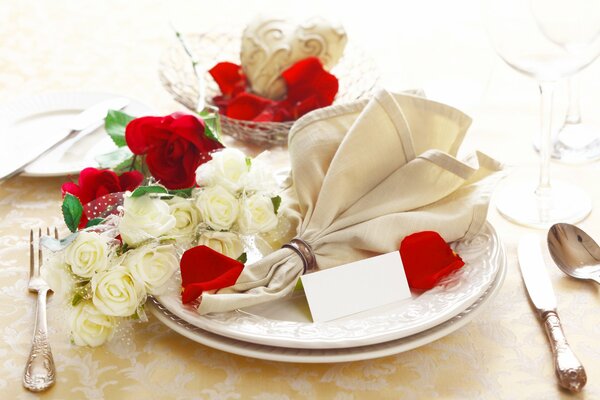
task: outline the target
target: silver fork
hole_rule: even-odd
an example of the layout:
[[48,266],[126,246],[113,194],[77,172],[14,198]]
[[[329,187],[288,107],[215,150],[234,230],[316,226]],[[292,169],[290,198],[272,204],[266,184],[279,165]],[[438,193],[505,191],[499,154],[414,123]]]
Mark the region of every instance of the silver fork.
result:
[[[56,373],[54,362],[48,338],[47,330],[46,303],[47,294],[50,289],[48,285],[40,275],[40,269],[43,260],[42,249],[40,243],[43,230],[39,229],[38,236],[38,263],[35,262],[34,247],[34,233],[32,229],[30,232],[30,276],[28,286],[29,291],[37,293],[36,315],[35,319],[34,332],[31,351],[25,367],[23,378],[23,384],[26,389],[36,392],[44,391],[55,383]],[[54,232],[55,238],[58,238],[58,232],[55,227]],[[47,227],[47,235],[50,236],[50,231]]]

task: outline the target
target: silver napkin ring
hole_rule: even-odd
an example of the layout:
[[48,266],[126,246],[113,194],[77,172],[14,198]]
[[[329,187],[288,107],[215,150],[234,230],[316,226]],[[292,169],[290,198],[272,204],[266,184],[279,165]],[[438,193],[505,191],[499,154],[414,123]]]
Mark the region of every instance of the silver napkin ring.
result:
[[288,248],[294,251],[301,259],[303,263],[303,275],[313,270],[316,266],[316,258],[311,247],[308,243],[303,240],[299,238],[293,238],[289,243],[282,246],[282,248]]

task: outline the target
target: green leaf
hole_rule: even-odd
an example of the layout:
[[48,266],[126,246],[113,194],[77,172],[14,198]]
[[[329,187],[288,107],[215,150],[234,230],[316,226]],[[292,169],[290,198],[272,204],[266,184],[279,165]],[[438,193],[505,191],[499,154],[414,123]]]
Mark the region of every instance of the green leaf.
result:
[[115,144],[119,147],[126,147],[127,145],[125,137],[125,132],[127,124],[135,118],[123,112],[115,110],[109,110],[105,119],[105,129],[108,134],[112,139]]
[[63,239],[59,240],[49,236],[43,236],[40,240],[41,245],[46,248],[53,252],[62,251],[71,243],[75,240],[79,233],[80,232],[76,232],[69,235]]
[[220,134],[221,130],[220,119],[218,111],[214,111],[209,109],[206,109],[198,113],[203,120],[205,124],[205,135],[209,138],[218,142],[220,142]]
[[81,292],[76,292],[73,297],[72,302],[71,301],[72,306],[75,306],[81,302],[84,298],[84,297]]
[[122,147],[112,152],[96,156],[95,159],[98,163],[100,168],[105,169],[117,169],[123,165],[129,166],[132,162],[133,154],[127,147]]
[[130,196],[134,198],[143,196],[143,195],[151,193],[168,194],[168,190],[164,187],[159,185],[153,185],[149,186],[141,186],[134,190]]
[[247,262],[247,255],[245,252],[241,254],[240,257],[237,258],[237,262],[238,261],[244,264]]
[[282,200],[280,196],[275,196],[277,197],[272,197],[271,199],[274,209],[274,213],[277,214],[281,204]]
[[63,199],[62,210],[63,216],[65,223],[71,232],[76,232],[81,219],[83,211],[83,207],[79,199],[71,194],[67,193]]
[[192,195],[193,188],[186,188],[188,189],[183,189],[169,190],[168,193],[173,195],[185,198],[190,198]]
[[104,218],[94,218],[90,220],[89,220],[86,225],[86,228],[92,227],[98,225],[104,221]]
[[247,170],[250,170],[252,163],[252,159],[250,157],[246,157],[245,159],[247,168],[249,169]]
[[302,285],[302,280],[299,278],[294,288],[294,291],[304,291],[303,284]]

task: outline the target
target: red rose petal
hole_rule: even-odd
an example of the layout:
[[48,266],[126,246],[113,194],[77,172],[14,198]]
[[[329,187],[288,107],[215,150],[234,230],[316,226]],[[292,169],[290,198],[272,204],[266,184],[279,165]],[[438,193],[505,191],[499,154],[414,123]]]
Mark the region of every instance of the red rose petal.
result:
[[205,246],[197,246],[185,251],[181,259],[180,264],[182,283],[182,302],[185,304],[189,303],[198,298],[204,291],[221,289],[235,284],[245,265]]
[[320,107],[331,105],[338,91],[339,85],[337,78],[329,72],[325,71],[321,62],[317,57],[309,57],[296,63],[289,68],[282,72],[282,77],[286,81],[287,89],[287,94],[286,99],[293,104],[303,101],[315,95]]
[[140,155],[146,153],[153,144],[153,142],[149,140],[153,135],[151,133],[160,128],[163,117],[146,116],[134,119],[127,124],[126,129],[125,136],[128,147],[135,154]]
[[222,94],[226,96],[231,96],[245,89],[246,85],[246,79],[243,73],[241,66],[230,62],[220,62],[208,71],[211,75],[219,87]]
[[457,255],[437,232],[429,231],[423,231],[405,237],[400,246],[400,253],[410,288],[425,290],[433,288],[441,279],[464,265],[463,260]]
[[143,181],[144,177],[142,173],[134,170],[135,171],[125,172],[119,176],[119,180],[121,191],[132,191],[139,186],[140,186]]
[[275,104],[273,100],[261,97],[250,93],[244,92],[235,97],[227,106],[227,116],[235,119],[251,121],[262,113],[266,108]]

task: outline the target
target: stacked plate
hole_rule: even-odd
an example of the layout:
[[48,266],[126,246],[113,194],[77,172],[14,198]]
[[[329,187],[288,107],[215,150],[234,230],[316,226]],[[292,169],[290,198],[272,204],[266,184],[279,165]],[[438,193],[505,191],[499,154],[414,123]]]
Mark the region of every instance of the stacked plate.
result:
[[162,322],[175,331],[199,343],[228,352],[256,358],[279,361],[316,363],[352,361],[381,357],[406,351],[434,341],[458,329],[476,317],[484,307],[498,292],[504,279],[506,268],[505,254],[495,231],[488,223],[479,235],[468,241],[460,241],[453,244],[454,250],[460,254],[466,264],[463,268],[446,278],[436,287],[423,293],[414,293],[411,299],[325,323],[312,323],[305,296],[299,292],[286,299],[225,313],[198,315],[192,306],[182,305],[179,293],[173,291],[149,300],[151,312]]

